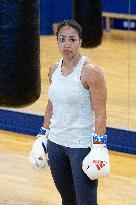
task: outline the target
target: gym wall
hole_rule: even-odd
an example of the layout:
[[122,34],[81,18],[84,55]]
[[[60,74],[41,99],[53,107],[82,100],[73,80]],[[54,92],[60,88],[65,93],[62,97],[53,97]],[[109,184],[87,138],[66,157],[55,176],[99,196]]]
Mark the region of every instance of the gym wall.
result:
[[[60,0],[59,1],[53,0],[41,0],[40,3],[40,31],[41,35],[46,35],[53,34],[53,25],[64,19],[69,19],[73,18],[73,0],[64,0],[66,1]],[[136,13],[136,1],[134,0],[108,0],[102,0],[102,11],[107,12],[131,14],[135,15]],[[130,26],[131,30],[136,30],[136,22],[135,20],[131,20],[128,24],[128,20],[124,19],[114,19],[112,22],[112,28],[119,29],[128,29]],[[105,19],[103,17],[103,28],[105,24]]]

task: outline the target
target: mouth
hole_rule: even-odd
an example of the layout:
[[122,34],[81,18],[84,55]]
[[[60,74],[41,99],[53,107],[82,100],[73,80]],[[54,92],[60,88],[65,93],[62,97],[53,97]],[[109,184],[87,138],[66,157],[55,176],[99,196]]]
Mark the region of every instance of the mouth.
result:
[[66,55],[71,54],[71,51],[69,50],[64,50],[64,54],[68,54]]

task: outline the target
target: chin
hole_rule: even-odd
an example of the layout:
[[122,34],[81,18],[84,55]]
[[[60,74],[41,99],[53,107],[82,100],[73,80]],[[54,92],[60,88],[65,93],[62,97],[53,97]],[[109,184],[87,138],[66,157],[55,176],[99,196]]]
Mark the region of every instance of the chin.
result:
[[65,53],[64,52],[63,57],[68,58],[72,58],[74,55],[70,53]]

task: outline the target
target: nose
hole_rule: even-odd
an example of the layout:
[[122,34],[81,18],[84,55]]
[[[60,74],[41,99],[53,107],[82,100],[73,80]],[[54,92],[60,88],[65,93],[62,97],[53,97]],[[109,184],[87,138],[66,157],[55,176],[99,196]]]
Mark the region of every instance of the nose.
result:
[[70,41],[68,40],[66,40],[64,46],[65,48],[69,48],[70,46]]

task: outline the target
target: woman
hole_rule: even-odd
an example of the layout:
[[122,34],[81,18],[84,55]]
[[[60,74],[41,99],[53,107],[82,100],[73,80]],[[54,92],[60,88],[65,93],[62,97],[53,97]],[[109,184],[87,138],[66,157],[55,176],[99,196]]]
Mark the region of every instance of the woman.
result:
[[104,137],[106,130],[106,95],[107,95],[105,79],[100,68],[88,58],[80,54],[80,49],[82,42],[81,36],[82,28],[77,22],[71,20],[59,22],[56,34],[58,46],[60,52],[63,58],[51,66],[49,70],[50,87],[48,92],[49,98],[44,120],[43,126],[47,131],[49,128],[48,139],[48,154],[52,176],[62,199],[62,205],[97,205],[97,190],[98,180],[90,180],[87,175],[83,172],[82,163],[84,159],[90,151],[90,147],[92,143],[92,137],[94,132],[96,136]]

